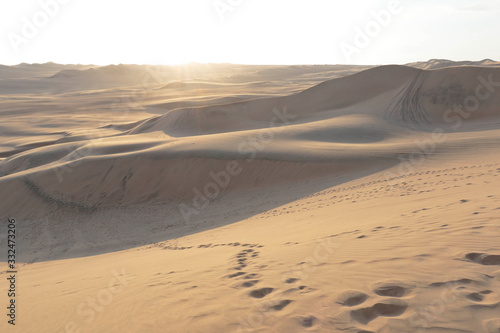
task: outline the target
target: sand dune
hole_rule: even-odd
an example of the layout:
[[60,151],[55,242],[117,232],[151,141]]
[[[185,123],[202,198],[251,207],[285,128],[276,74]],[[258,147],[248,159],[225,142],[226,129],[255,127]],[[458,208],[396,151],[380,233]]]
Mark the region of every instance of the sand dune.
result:
[[425,62],[418,62],[406,64],[409,66],[416,67],[422,69],[437,69],[449,67],[464,66],[500,66],[499,62],[488,59],[484,59],[480,61],[452,61],[444,59],[432,59]]
[[[0,212],[18,221],[22,312],[19,326],[23,332],[119,332],[218,332],[500,332],[500,284],[499,211],[500,68],[492,61],[458,63],[436,60],[404,66],[267,66],[217,65],[155,66],[121,65],[65,68],[52,64],[0,68],[0,117]],[[2,229],[0,241],[7,239]]]
[[[347,77],[328,81],[298,93],[286,96],[251,99],[241,102],[203,107],[174,109],[161,116],[157,116],[125,126],[88,129],[83,133],[64,133],[58,139],[39,143],[35,150],[33,144],[17,147],[1,165],[2,183],[6,186],[12,181],[18,190],[24,192],[23,199],[13,198],[8,204],[15,213],[28,211],[34,200],[49,204],[52,210],[62,205],[95,209],[103,207],[151,202],[181,202],[188,199],[196,185],[210,182],[209,172],[215,168],[225,170],[224,164],[233,162],[239,166],[253,162],[238,179],[259,179],[261,183],[272,184],[279,179],[270,170],[283,168],[288,162],[295,166],[282,178],[308,179],[312,174],[317,177],[335,173],[336,168],[323,163],[354,165],[360,165],[359,161],[372,159],[374,163],[388,163],[395,160],[396,155],[413,148],[415,139],[438,127],[450,130],[455,123],[447,122],[446,113],[475,93],[475,87],[489,81],[493,84],[489,89],[495,89],[493,77],[500,77],[500,69],[488,69],[472,67],[457,67],[434,71],[425,71],[402,66],[387,66],[372,69]],[[479,102],[476,110],[463,119],[461,124],[474,121],[487,126],[491,118],[499,117],[500,94],[490,94],[486,86],[481,93],[491,95],[487,100]],[[241,185],[236,179],[226,190],[253,188],[254,184]],[[450,134],[449,142],[464,139],[460,130]],[[178,170],[185,170],[183,177],[174,176]],[[258,176],[252,170],[268,170]]]
[[[454,111],[454,106],[461,105],[464,120],[486,119],[498,116],[499,95],[490,93],[488,89],[495,90],[500,84],[491,78],[500,76],[500,69],[467,67],[449,68],[437,71],[424,71],[402,66],[388,66],[375,68],[347,77],[325,82],[299,93],[284,97],[274,97],[200,108],[177,109],[160,118],[146,121],[142,129],[140,125],[133,133],[141,133],[162,130],[167,134],[180,135],[195,135],[246,129],[270,122],[274,114],[268,110],[286,106],[288,113],[295,115],[294,122],[321,112],[330,112],[324,118],[344,115],[361,114],[381,117],[389,121],[396,120],[403,126],[411,127],[420,126],[441,126],[454,122],[448,114],[448,110]],[[479,91],[488,98],[481,100],[475,97],[477,87],[482,87]],[[213,116],[224,117],[222,121]]]

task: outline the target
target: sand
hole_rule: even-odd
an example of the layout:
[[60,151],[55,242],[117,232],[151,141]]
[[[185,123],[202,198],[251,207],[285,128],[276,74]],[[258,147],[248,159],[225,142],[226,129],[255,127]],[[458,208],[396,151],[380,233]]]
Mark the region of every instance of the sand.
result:
[[[51,63],[0,68],[0,209],[3,226],[8,218],[16,218],[17,288],[16,331],[25,332],[500,332],[500,157],[497,150],[500,137],[500,66],[494,61],[455,63],[441,59],[401,66],[260,66],[191,64],[184,66],[64,66]],[[0,279],[7,279],[7,227],[0,229],[0,245],[5,249],[0,264]],[[14,330],[3,315],[1,331]],[[7,295],[8,283],[1,283],[0,295]],[[1,296],[6,307],[9,298]]]

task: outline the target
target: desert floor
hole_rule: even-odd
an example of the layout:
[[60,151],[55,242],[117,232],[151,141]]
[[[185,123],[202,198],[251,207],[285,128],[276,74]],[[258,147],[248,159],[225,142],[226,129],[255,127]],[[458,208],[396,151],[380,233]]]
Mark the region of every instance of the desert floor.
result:
[[[500,88],[500,70],[496,64],[451,67],[437,61],[409,66],[356,67],[340,66],[281,66],[192,65],[181,68],[146,69],[140,66],[72,67],[50,64],[1,68],[0,93],[0,186],[2,225],[16,218],[17,315],[15,328],[8,324],[5,313],[0,325],[1,332],[382,332],[500,332]],[[1,226],[0,241],[3,253],[0,265],[0,306],[7,307],[7,227]],[[469,112],[474,97],[480,102]]]

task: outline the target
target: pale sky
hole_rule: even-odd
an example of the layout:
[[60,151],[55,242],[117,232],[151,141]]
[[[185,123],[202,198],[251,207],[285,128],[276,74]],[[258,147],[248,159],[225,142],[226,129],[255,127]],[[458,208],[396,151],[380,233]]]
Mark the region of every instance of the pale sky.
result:
[[[209,63],[274,64],[398,64],[437,58],[456,60],[480,60],[486,58],[500,60],[500,0],[306,0],[54,0],[31,0],[13,1],[1,0],[0,5],[0,64],[37,63],[47,62],[93,64],[101,65],[125,63],[148,64],[175,64],[191,62]],[[378,19],[372,13],[379,13]]]

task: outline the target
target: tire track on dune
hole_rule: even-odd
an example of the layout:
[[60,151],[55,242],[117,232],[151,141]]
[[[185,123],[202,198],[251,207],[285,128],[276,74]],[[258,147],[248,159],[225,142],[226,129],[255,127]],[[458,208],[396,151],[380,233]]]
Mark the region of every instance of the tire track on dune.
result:
[[406,124],[411,125],[431,125],[431,123],[427,117],[425,108],[422,105],[421,101],[424,88],[424,81],[427,74],[426,72],[420,72],[415,77],[405,88],[401,90],[399,94],[393,99],[393,104],[390,108],[388,120],[395,118]]
[[80,211],[92,211],[96,209],[91,206],[86,205],[69,201],[62,200],[50,195],[42,190],[35,182],[27,177],[23,179],[23,183],[25,184],[27,189],[37,198],[42,200],[44,202],[53,205],[57,205],[58,207],[62,207],[76,209]]

